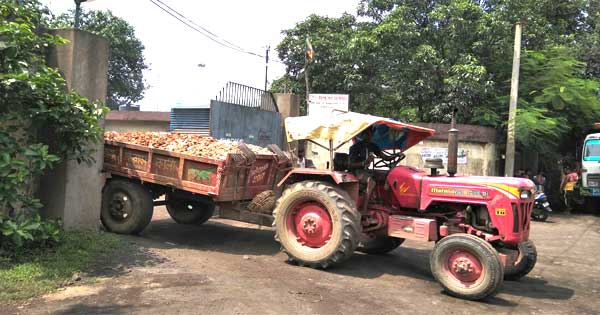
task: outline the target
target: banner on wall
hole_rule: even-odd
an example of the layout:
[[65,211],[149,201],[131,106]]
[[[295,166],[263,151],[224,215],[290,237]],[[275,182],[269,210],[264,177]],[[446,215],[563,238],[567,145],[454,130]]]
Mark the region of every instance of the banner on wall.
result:
[[[448,148],[422,148],[420,153],[422,161],[426,161],[428,159],[441,158],[446,165],[448,161]],[[467,164],[467,151],[460,149],[458,151],[458,156],[457,163],[462,165]]]
[[331,115],[331,113],[337,110],[347,112],[349,109],[349,95],[345,94],[309,94],[308,115],[311,116],[319,116],[321,117]]

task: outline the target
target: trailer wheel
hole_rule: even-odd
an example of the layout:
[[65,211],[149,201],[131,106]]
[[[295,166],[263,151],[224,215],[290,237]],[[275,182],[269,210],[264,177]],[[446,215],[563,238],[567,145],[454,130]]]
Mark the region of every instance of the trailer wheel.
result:
[[449,294],[463,299],[478,300],[494,294],[503,282],[504,270],[498,252],[487,242],[475,236],[461,233],[448,236],[439,241],[435,246],[431,254],[430,263],[432,273],[436,279]]
[[177,198],[168,193],[166,196],[166,208],[169,214],[174,221],[180,224],[202,224],[208,221],[213,215],[215,206],[211,201],[197,200]]
[[107,182],[103,190],[102,200],[101,219],[102,223],[109,231],[122,234],[136,234],[140,232],[150,223],[153,213],[153,200],[150,191],[140,184],[132,181],[119,179],[115,179]]
[[284,191],[273,213],[274,217],[273,225],[276,230],[275,239],[279,242],[291,261],[314,268],[326,268],[340,263],[349,258],[357,247],[360,223],[360,216],[353,201],[345,191],[322,181],[304,181],[292,185]]
[[518,246],[519,255],[516,262],[514,266],[506,266],[504,271],[506,280],[511,280],[513,281],[518,280],[526,275],[531,272],[535,265],[537,261],[537,251],[535,246],[532,241],[520,242]]
[[398,247],[404,242],[404,238],[398,238],[386,236],[377,236],[374,238],[360,243],[357,249],[357,251],[369,254],[379,255],[387,253],[394,250]]

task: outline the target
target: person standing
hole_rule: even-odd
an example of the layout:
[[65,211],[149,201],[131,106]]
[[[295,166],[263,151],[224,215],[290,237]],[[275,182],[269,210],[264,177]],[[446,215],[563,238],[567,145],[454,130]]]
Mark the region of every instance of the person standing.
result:
[[560,188],[563,195],[564,201],[566,206],[569,213],[573,211],[574,201],[575,186],[579,178],[576,170],[572,167],[567,167],[565,174],[562,179]]
[[543,172],[540,170],[537,175],[533,176],[533,179],[532,179],[536,187],[536,190],[542,192],[546,191],[545,190],[546,184],[546,178]]

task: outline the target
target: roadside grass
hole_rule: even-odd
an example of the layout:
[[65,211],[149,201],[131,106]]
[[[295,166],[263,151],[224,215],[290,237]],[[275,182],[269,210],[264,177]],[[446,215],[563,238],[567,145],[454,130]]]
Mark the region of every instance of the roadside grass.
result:
[[75,273],[89,272],[93,267],[95,260],[112,255],[123,249],[127,243],[114,234],[102,232],[65,232],[62,240],[55,248],[42,249],[16,254],[12,257],[6,257],[0,256],[0,302],[21,300],[47,293],[67,284]]

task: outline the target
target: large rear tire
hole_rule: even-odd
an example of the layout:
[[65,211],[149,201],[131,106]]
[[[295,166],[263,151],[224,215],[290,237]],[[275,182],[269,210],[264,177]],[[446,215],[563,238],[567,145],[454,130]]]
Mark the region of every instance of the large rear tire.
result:
[[206,200],[183,198],[178,198],[176,195],[168,194],[166,196],[166,208],[169,214],[174,221],[180,224],[202,224],[208,221],[213,216],[215,207],[213,201]]
[[386,236],[376,236],[375,238],[365,241],[361,242],[356,250],[367,254],[379,255],[387,253],[392,251],[400,246],[404,241],[405,239]]
[[149,190],[139,183],[123,179],[113,179],[107,182],[103,190],[101,214],[101,222],[109,231],[121,234],[138,234],[150,223],[153,213],[153,199]]
[[315,268],[326,268],[340,263],[348,259],[353,253],[357,247],[360,224],[360,214],[356,211],[356,207],[354,202],[345,191],[322,181],[303,181],[292,185],[284,191],[273,213],[274,217],[273,225],[276,231],[275,238],[281,244],[284,251],[289,257],[290,261]]
[[515,281],[520,279],[532,271],[537,261],[537,251],[535,246],[532,241],[528,241],[519,243],[518,248],[519,253],[515,265],[511,266],[506,266],[504,271],[506,280],[510,280]]
[[431,254],[430,262],[431,270],[435,278],[450,295],[469,300],[478,300],[495,294],[502,283],[504,276],[504,270],[498,252],[487,242],[475,236],[461,233],[445,237],[436,244]]

